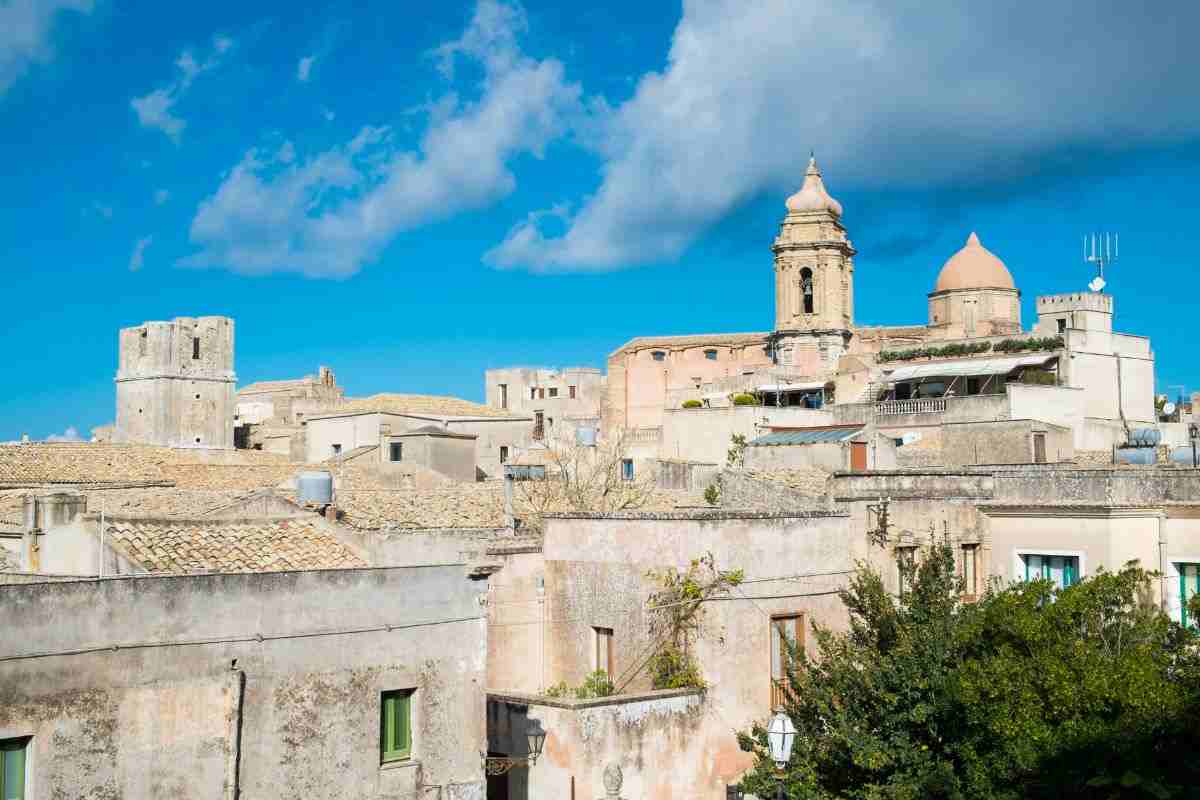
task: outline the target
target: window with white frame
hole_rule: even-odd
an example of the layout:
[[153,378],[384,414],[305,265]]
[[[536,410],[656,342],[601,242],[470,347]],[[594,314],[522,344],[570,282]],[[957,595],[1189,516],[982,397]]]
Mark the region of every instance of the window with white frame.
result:
[[1022,577],[1026,580],[1048,579],[1059,589],[1063,589],[1073,585],[1080,580],[1080,558],[1075,555],[1041,554],[1033,553],[1021,553],[1020,558],[1024,573]]
[[960,575],[963,581],[963,595],[970,597],[977,596],[980,592],[978,579],[979,567],[979,545],[974,543],[964,544],[960,547]]
[[603,671],[610,678],[614,675],[613,666],[613,628],[593,627],[593,647],[594,651],[593,670]]

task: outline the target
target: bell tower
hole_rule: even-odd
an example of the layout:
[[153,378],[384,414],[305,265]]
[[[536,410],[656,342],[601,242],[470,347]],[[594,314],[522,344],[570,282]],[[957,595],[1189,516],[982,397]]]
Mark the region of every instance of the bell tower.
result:
[[773,245],[776,295],[776,320],[771,339],[773,357],[776,365],[799,374],[814,375],[834,369],[839,357],[846,351],[853,327],[853,257],[856,253],[841,222],[842,207],[825,189],[820,171],[813,157],[808,164],[802,189],[787,199],[787,212]]

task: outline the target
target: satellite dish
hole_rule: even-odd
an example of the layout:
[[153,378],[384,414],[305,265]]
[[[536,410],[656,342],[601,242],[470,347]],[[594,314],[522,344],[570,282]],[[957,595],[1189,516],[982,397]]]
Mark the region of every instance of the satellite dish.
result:
[[1101,292],[1106,285],[1106,283],[1102,277],[1096,276],[1088,285],[1093,292]]
[[1167,402],[1164,406],[1162,410],[1163,415],[1168,416],[1172,415],[1176,410],[1176,404],[1171,402]]

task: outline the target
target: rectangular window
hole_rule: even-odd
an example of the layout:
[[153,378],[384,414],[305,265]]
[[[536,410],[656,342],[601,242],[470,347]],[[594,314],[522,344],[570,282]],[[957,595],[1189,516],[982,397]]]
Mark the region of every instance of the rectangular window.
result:
[[661,351],[655,351],[651,354],[654,361],[658,361],[660,362],[665,360],[665,352]]
[[613,666],[613,630],[609,628],[593,627],[594,653],[593,666],[594,670],[603,670],[610,678],[614,675]]
[[1188,603],[1200,593],[1200,564],[1185,564],[1181,563],[1177,565],[1179,575],[1180,621],[1182,625],[1195,629],[1200,628],[1200,621],[1188,614]]
[[1021,558],[1023,563],[1025,580],[1034,580],[1040,578],[1049,579],[1059,590],[1073,585],[1080,580],[1078,556],[1047,555],[1035,554],[1022,554]]
[[786,668],[792,653],[802,651],[804,642],[804,616],[799,613],[779,616],[772,616],[770,621],[771,629],[770,637],[771,645],[771,699],[772,709],[778,708],[784,704],[788,687]]
[[192,356],[193,360],[198,360],[200,357],[200,338],[196,337],[193,337],[193,351]]
[[509,450],[508,446],[501,446],[499,449],[499,460],[501,464],[507,464],[509,457]]
[[142,329],[139,339],[139,356],[145,356],[147,351],[147,333],[146,329]]
[[546,394],[545,393],[545,388],[544,387],[538,389],[538,399],[545,399]]
[[707,360],[717,360],[718,354],[718,350],[708,350],[704,351],[704,355]]
[[537,399],[537,388],[535,387],[531,387],[530,392],[530,399]]
[[978,564],[977,560],[979,552],[978,544],[967,544],[960,547],[960,572],[963,582],[963,595],[973,598],[979,594],[978,577]]
[[332,453],[335,457],[341,454],[342,450],[342,445],[335,443],[331,445],[332,449]]
[[18,739],[0,740],[0,797],[4,800],[23,800],[25,796],[26,757],[29,739]]
[[917,567],[917,546],[896,546],[895,551],[898,573],[898,582],[901,596],[911,590]]
[[411,758],[412,735],[411,724],[411,709],[412,689],[400,691],[386,691],[382,693],[380,748],[382,763]]
[[403,443],[390,443],[390,462],[401,462],[403,459]]
[[1046,463],[1046,438],[1044,433],[1033,433],[1033,439],[1034,463]]
[[506,384],[500,384],[499,387],[501,395],[501,409],[508,409],[508,388]]
[[1061,334],[1065,332],[1067,328],[1067,321],[1064,317],[1057,320],[1057,332]]
[[533,436],[534,440],[540,440],[544,438],[544,415],[542,411],[534,411],[535,422]]
[[555,386],[549,389],[549,397],[554,398],[558,396],[558,390]]
[[568,386],[568,393],[569,399],[576,399],[577,393],[577,387],[573,385]]
[[634,478],[634,465],[632,459],[622,459],[621,464],[621,472],[623,480],[632,481]]

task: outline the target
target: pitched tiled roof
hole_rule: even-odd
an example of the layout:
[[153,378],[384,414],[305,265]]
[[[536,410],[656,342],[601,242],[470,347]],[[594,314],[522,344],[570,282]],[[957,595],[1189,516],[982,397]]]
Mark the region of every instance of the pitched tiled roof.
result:
[[316,382],[311,378],[294,379],[269,381],[258,381],[242,387],[237,390],[237,394],[247,394],[278,391],[282,391],[293,388],[298,388]]
[[[129,444],[87,443],[29,443],[0,446],[0,486],[18,487],[54,484],[95,485],[163,483],[178,481],[189,488],[233,488],[234,484],[250,489],[277,483],[271,480],[276,474],[296,471],[284,455],[248,450],[223,451],[215,455],[204,451]],[[213,476],[226,475],[242,470],[241,478],[202,477],[208,472]]]
[[[503,484],[500,480],[466,484],[454,484],[434,489],[409,489],[378,491],[339,490],[334,502],[343,516],[342,521],[352,527],[368,529],[485,528],[499,528],[505,525]],[[514,514],[528,530],[539,531],[541,513],[576,510],[560,498],[548,500],[540,495],[544,488],[557,488],[552,484],[533,481],[520,483],[514,492]],[[666,511],[698,502],[697,498],[678,492],[655,490],[637,510]]]
[[106,541],[128,558],[150,572],[189,572],[193,571],[254,572],[365,567],[367,563],[359,554],[342,542],[318,518],[247,521],[235,521],[142,519],[130,517],[110,519],[106,523]]
[[653,347],[668,349],[685,349],[708,345],[719,346],[746,346],[766,343],[770,333],[754,333],[703,334],[674,336],[650,336],[636,337],[615,350],[611,355],[626,352],[633,352]]
[[509,411],[494,408],[455,397],[409,394],[379,394],[366,398],[351,400],[341,405],[335,411],[325,412],[331,414],[374,412],[388,412],[402,414],[507,418],[523,418],[523,416]]

